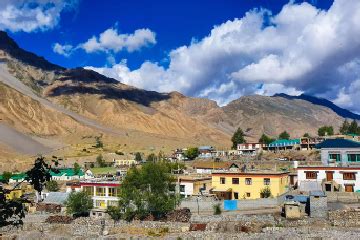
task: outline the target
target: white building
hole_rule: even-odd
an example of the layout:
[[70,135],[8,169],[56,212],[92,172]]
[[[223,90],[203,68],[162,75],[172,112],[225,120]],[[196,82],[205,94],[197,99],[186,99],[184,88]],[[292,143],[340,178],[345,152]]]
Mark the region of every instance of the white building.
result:
[[187,197],[195,195],[204,195],[209,194],[212,185],[211,182],[211,176],[204,176],[194,175],[196,176],[188,175],[183,175],[178,177],[179,191],[180,195]]
[[93,207],[94,209],[105,210],[110,206],[117,206],[118,204],[119,199],[118,194],[118,188],[120,187],[120,183],[116,181],[105,181],[97,179],[92,180],[80,182],[80,186],[81,190],[86,192],[92,197],[93,201]]
[[241,155],[248,155],[253,156],[259,153],[262,149],[263,144],[259,143],[244,143],[242,144],[238,144],[237,146],[238,154]]
[[360,167],[335,167],[321,166],[317,167],[313,166],[305,166],[303,167],[297,167],[297,179],[299,190],[304,191],[311,191],[320,190],[330,192],[337,192],[335,191],[344,192],[360,192]]
[[342,166],[340,167],[348,166],[352,166],[356,165],[360,166],[360,143],[351,140],[343,139],[328,139],[315,146],[316,148],[321,149],[321,158],[323,165],[328,166]]

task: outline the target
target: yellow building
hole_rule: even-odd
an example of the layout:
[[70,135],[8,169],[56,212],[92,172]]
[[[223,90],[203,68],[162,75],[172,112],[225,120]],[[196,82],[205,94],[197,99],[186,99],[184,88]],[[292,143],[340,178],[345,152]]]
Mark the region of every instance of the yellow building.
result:
[[23,194],[23,190],[21,189],[15,189],[13,190],[9,193],[6,194],[6,199],[11,200],[17,199],[21,197]]
[[219,198],[224,199],[232,200],[239,199],[256,199],[262,197],[260,193],[263,189],[269,188],[271,191],[271,195],[275,197],[287,192],[288,188],[289,181],[288,172],[255,172],[225,171],[219,171],[212,174],[212,189],[211,193],[216,194]]
[[137,161],[133,159],[117,159],[113,160],[115,161],[115,166],[129,166],[129,167],[137,164]]

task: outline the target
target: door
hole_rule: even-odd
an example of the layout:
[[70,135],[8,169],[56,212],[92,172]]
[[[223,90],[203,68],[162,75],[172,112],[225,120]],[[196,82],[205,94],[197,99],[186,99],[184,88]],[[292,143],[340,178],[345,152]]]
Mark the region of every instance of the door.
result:
[[354,190],[353,185],[345,185],[345,192],[354,192]]
[[326,180],[328,181],[332,181],[333,179],[333,172],[326,172]]

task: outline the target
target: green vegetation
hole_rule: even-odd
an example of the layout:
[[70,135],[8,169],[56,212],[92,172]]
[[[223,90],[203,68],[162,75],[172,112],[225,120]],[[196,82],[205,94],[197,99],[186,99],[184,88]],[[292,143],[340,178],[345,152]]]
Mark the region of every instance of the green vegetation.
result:
[[173,183],[174,180],[168,172],[169,170],[165,163],[161,162],[147,162],[140,170],[134,167],[129,170],[124,180],[120,189],[120,197],[119,208],[114,208],[110,211],[116,211],[119,213],[111,213],[116,218],[123,212],[121,216],[125,220],[129,221],[135,218],[142,219],[150,214],[151,214],[156,218],[161,218],[167,213],[175,208],[178,198],[174,195],[175,186]]
[[115,174],[116,172],[116,168],[112,167],[104,167],[102,168],[91,168],[92,173],[96,175],[101,174]]
[[237,149],[237,145],[242,143],[246,143],[246,141],[244,137],[245,136],[241,128],[238,128],[236,132],[233,135],[231,139],[232,143],[232,149]]
[[93,203],[92,199],[91,198],[86,192],[82,191],[80,192],[72,192],[66,202],[66,209],[68,214],[80,214],[87,213],[92,209]]
[[137,162],[141,162],[142,161],[142,157],[140,152],[137,152],[135,155],[135,159]]
[[323,136],[334,135],[334,131],[332,126],[322,126],[324,127],[320,127],[318,130],[318,136]]
[[305,138],[310,138],[311,137],[309,133],[306,133],[302,136]]
[[259,143],[268,144],[269,144],[274,141],[276,140],[272,138],[271,138],[265,134],[262,134],[262,135],[259,140]]
[[101,137],[97,136],[95,138],[96,141],[95,146],[97,148],[103,148],[103,143],[101,139]]
[[290,139],[290,135],[287,131],[283,131],[283,132],[279,134],[279,139],[284,139],[289,140]]
[[154,153],[150,153],[152,154],[149,154],[146,161],[149,162],[156,162],[157,161],[157,157]]
[[45,185],[46,189],[50,192],[55,192],[59,191],[59,187],[57,182],[53,180],[51,180],[45,183]]
[[199,153],[199,149],[195,147],[190,147],[192,148],[187,149],[184,154],[186,158],[187,158],[191,160],[192,160],[198,157]]
[[2,181],[4,182],[8,182],[13,175],[11,172],[4,171],[2,175]]
[[260,197],[263,198],[270,198],[272,195],[271,190],[268,186],[260,190]]
[[78,175],[80,171],[80,169],[81,169],[79,164],[76,162],[75,162],[73,166],[74,167],[74,171],[75,175]]
[[213,207],[213,214],[216,215],[221,215],[222,211],[221,209],[221,205],[219,204],[215,204]]
[[99,154],[96,159],[96,161],[99,167],[102,168],[106,167],[106,164],[104,159],[102,155],[100,154]]
[[354,120],[350,123],[345,119],[342,125],[339,130],[341,134],[353,134],[360,135],[360,128],[356,120]]

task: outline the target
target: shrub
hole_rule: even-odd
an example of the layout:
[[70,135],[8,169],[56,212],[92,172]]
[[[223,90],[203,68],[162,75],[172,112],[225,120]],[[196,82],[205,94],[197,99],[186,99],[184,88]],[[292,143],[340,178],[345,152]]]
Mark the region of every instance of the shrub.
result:
[[215,215],[221,215],[222,212],[220,204],[217,204],[213,206],[214,214]]

